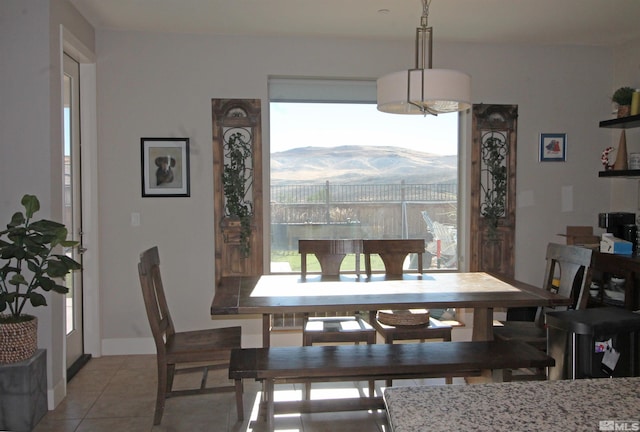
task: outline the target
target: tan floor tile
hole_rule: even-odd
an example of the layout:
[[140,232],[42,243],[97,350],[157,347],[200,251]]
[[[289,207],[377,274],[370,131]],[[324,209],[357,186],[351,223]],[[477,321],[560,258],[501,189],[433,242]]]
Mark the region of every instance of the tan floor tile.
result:
[[365,411],[357,411],[353,412],[327,413],[309,414],[305,414],[301,416],[304,432],[351,432],[355,430],[368,431],[377,431],[380,423],[386,424],[386,415],[384,411],[367,412]]
[[122,395],[145,396],[151,396],[155,397],[157,386],[157,371],[148,369],[120,369],[114,374],[109,381],[104,390],[104,394],[110,396]]
[[[243,397],[245,421],[238,423],[234,392],[171,398],[167,400],[162,425],[152,426],[155,403],[156,381],[157,377],[155,356],[106,356],[93,359],[72,379],[68,386],[68,395],[56,410],[47,413],[34,432],[100,432],[104,431],[133,432],[259,432],[267,430],[264,421],[255,422],[261,398],[262,384],[253,380],[245,380]],[[363,411],[350,412],[278,416],[275,421],[276,431],[317,432],[329,431],[389,432],[385,412],[370,413]],[[364,382],[313,383],[313,398],[340,397],[352,397],[367,392],[368,384]],[[276,400],[294,400],[302,398],[303,385],[299,384],[276,385]],[[227,377],[227,371],[210,371],[208,385],[231,384]],[[189,385],[199,385],[200,375],[177,375],[175,385],[179,388]],[[394,386],[423,384],[430,385],[444,385],[444,379],[429,380],[406,380],[394,382]],[[376,384],[376,393],[381,396],[385,383],[379,380]],[[464,378],[456,383],[465,384]]]
[[[303,427],[302,421],[299,415],[289,415],[285,416],[276,416],[274,423],[274,431],[279,432],[288,431],[286,432],[299,431],[306,431]],[[259,421],[252,421],[248,427],[247,432],[266,432],[268,429],[265,422]],[[350,430],[355,432],[355,428]]]
[[184,416],[185,413],[192,413],[202,417],[209,417],[213,419],[226,416],[230,409],[235,407],[235,393],[224,393],[220,394],[197,395],[171,398],[166,401],[164,415],[167,416]]
[[229,431],[229,425],[228,412],[224,412],[217,416],[210,415],[190,414],[174,415],[164,414],[161,425],[153,427],[153,432],[183,432],[181,431],[196,432]]
[[113,375],[115,374],[116,370],[82,370],[67,384],[67,392],[92,393],[101,392],[105,389]]
[[80,372],[86,371],[112,369],[116,370],[121,368],[125,361],[128,356],[102,356],[100,357],[92,357],[86,365],[82,368]]
[[55,419],[49,418],[48,413],[37,425],[33,430],[33,432],[74,432],[80,423],[82,419]]
[[93,419],[84,419],[75,432],[150,432],[152,429],[152,425],[153,421],[152,417],[145,418],[141,417],[131,417],[127,418],[115,418]]
[[129,397],[124,397],[121,395],[112,396],[102,395],[95,403],[86,415],[86,418],[130,417],[144,417],[153,415],[155,408],[155,396],[138,396],[132,395]]
[[49,411],[46,415],[47,418],[59,420],[66,419],[81,419],[85,417],[92,406],[100,396],[99,392],[92,393],[83,391],[82,393],[74,392],[69,392],[64,400],[53,411]]
[[137,355],[133,356],[124,356],[123,363],[123,368],[128,369],[156,369],[157,363],[155,355]]
[[[203,369],[195,372],[181,373],[176,374],[174,378],[174,389],[178,389],[199,388],[200,386],[203,375]],[[223,371],[215,370],[210,370],[207,375],[207,386],[212,387],[233,385],[233,381],[228,379],[228,370]]]

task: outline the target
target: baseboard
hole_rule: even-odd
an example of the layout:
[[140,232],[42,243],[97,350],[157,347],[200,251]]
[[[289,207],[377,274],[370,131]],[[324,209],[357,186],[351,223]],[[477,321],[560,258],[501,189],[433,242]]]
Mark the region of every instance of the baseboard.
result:
[[62,379],[53,385],[53,388],[47,388],[47,400],[48,410],[53,410],[65,399],[66,395],[66,380]]
[[152,354],[156,354],[155,344],[152,338],[121,338],[103,339],[102,344],[102,356],[115,355],[129,355]]

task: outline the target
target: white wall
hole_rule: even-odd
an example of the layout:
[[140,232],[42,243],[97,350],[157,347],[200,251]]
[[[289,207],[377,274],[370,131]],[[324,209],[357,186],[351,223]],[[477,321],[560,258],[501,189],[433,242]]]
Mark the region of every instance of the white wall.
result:
[[[137,254],[154,244],[160,247],[166,290],[176,325],[182,329],[228,325],[234,321],[216,320],[210,324],[209,307],[214,291],[213,205],[212,200],[211,98],[260,98],[263,103],[263,133],[265,146],[269,144],[267,79],[271,75],[329,77],[374,77],[411,66],[413,41],[391,42],[357,40],[262,38],[101,31],[97,34],[98,74],[98,102],[100,165],[101,274],[104,354],[152,349],[136,273]],[[608,132],[598,129],[598,121],[609,117],[613,67],[612,51],[604,48],[580,47],[567,48],[503,45],[435,44],[434,66],[464,69],[473,76],[473,102],[515,104],[519,105],[518,144],[516,276],[527,282],[540,283],[545,247],[548,241],[563,241],[555,235],[564,231],[566,225],[596,225],[597,212],[608,210],[610,196],[607,182],[597,179],[602,146],[609,138]],[[191,198],[140,198],[140,137],[191,137]],[[538,135],[547,132],[566,132],[568,137],[567,163],[538,163]],[[245,346],[260,344],[260,321],[243,319]],[[131,212],[141,213],[141,227],[130,226]],[[562,187],[571,191],[569,198],[562,203]]]
[[[63,25],[87,46],[93,48],[93,30],[86,20],[64,0],[3,0],[0,4],[0,86],[0,185],[0,220],[6,223],[14,212],[23,210],[19,199],[26,193],[37,195],[42,205],[38,217],[62,221],[62,188],[63,180],[62,163],[61,64],[60,25]],[[66,390],[64,340],[64,296],[47,295],[48,306],[27,311],[38,317],[38,346],[47,349],[49,408],[53,408],[64,396]]]

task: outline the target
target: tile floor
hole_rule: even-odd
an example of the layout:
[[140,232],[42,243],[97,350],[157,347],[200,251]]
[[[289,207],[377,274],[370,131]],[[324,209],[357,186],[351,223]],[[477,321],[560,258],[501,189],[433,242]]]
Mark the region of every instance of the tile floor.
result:
[[[265,430],[263,422],[255,422],[260,394],[260,385],[252,380],[245,381],[244,405],[245,422],[237,422],[234,393],[203,395],[175,398],[167,400],[161,425],[153,426],[156,386],[155,356],[138,355],[134,356],[107,356],[93,359],[69,382],[67,398],[53,411],[49,411],[32,432],[161,432],[215,432],[219,431],[248,432],[257,432]],[[319,432],[330,431],[389,432],[384,411],[372,412],[357,412],[307,414],[275,417],[275,431]],[[366,391],[367,382],[313,384],[311,398],[333,397],[347,393],[355,395],[360,391]],[[280,385],[276,387],[276,400],[301,397],[302,385]],[[199,376],[189,375],[177,375],[175,385],[186,386],[199,381]],[[210,372],[209,382],[226,380],[226,371]],[[422,380],[421,384],[443,385],[445,380]],[[419,383],[412,380],[397,382],[393,385],[409,385]]]

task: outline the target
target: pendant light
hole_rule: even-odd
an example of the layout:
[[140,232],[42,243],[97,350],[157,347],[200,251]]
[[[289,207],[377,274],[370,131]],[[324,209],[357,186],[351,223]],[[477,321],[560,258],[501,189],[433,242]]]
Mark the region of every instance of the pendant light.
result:
[[379,111],[398,114],[433,114],[446,113],[466,110],[471,107],[471,79],[468,74],[454,70],[432,68],[432,46],[433,32],[432,27],[427,27],[429,6],[432,0],[422,0],[423,12],[421,19],[421,26],[416,29],[415,56],[415,68],[392,73],[377,79],[377,107]]

